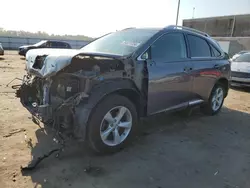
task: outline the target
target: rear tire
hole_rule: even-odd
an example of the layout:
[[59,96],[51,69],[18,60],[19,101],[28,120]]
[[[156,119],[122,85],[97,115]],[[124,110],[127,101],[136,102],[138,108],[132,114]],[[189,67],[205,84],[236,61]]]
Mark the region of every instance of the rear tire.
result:
[[225,90],[223,85],[221,84],[217,83],[212,90],[212,91],[209,98],[208,102],[204,104],[201,106],[201,110],[204,114],[209,115],[214,115],[218,113],[223,105],[225,96]]
[[127,98],[123,96],[117,95],[110,95],[100,102],[93,111],[88,124],[87,134],[88,144],[92,150],[96,153],[112,153],[117,151],[125,147],[130,141],[134,133],[134,131],[137,125],[137,112],[134,104]]

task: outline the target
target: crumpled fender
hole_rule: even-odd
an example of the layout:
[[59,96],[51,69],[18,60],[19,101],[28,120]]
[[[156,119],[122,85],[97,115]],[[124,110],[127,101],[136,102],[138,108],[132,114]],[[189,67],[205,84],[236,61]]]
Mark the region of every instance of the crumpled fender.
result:
[[[70,64],[72,59],[75,55],[79,54],[80,52],[79,50],[67,49],[32,49],[27,52],[26,57],[26,64],[27,72],[28,72],[37,76],[41,78],[46,78],[54,75],[59,71]],[[35,68],[34,65],[36,61],[37,57],[44,57],[43,65],[41,69]]]

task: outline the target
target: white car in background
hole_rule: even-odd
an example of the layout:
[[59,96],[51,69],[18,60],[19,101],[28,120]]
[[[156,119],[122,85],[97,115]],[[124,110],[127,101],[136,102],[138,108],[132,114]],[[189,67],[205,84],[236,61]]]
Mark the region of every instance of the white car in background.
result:
[[4,50],[1,43],[0,44],[0,55],[4,55]]
[[241,55],[245,53],[248,53],[250,51],[241,51],[237,53],[229,60],[233,61],[234,60]]
[[250,87],[250,52],[248,52],[240,55],[231,61],[231,85],[233,86],[237,86]]

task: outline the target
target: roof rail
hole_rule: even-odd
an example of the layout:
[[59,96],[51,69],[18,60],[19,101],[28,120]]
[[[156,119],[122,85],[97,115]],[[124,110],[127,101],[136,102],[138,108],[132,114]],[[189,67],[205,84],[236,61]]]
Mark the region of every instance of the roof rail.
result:
[[122,30],[135,29],[137,27],[130,27],[126,28],[122,29]]
[[199,34],[203,35],[207,37],[211,37],[206,33],[192,28],[181,26],[173,25],[169,25],[171,26],[167,26],[166,28],[179,29],[181,29],[189,31],[195,32]]

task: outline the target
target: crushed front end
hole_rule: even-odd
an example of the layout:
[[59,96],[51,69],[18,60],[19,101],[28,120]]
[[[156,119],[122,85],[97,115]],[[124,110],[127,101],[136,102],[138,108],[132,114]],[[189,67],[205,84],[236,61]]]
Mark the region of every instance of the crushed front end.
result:
[[93,88],[99,89],[100,84],[111,79],[120,78],[124,77],[124,62],[113,57],[107,57],[92,55],[75,55],[75,51],[73,54],[69,55],[44,55],[44,51],[40,54],[35,50],[30,50],[26,56],[26,68],[27,74],[24,78],[20,87],[16,91],[16,95],[20,100],[22,104],[32,115],[34,120],[39,121],[54,128],[55,130],[69,134],[80,140],[84,140],[85,136],[86,126],[91,110],[98,101],[105,93],[106,86],[101,91],[95,92]]
[[25,76],[22,85],[16,91],[16,97],[20,98],[22,104],[32,115],[35,119],[42,122],[46,125],[48,125],[60,132],[66,132],[73,135],[76,131],[74,125],[74,110],[77,105],[85,98],[87,99],[88,95],[84,92],[82,88],[85,87],[86,78],[81,78],[77,76],[70,74],[62,74],[57,77],[44,79],[37,77],[29,75]]

